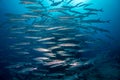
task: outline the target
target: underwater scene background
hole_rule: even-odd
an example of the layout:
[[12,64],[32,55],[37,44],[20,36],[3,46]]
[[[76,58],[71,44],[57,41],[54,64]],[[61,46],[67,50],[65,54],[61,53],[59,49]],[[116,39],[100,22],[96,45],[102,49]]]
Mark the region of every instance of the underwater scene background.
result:
[[120,17],[119,0],[0,0],[0,80],[120,80],[120,59],[120,30]]

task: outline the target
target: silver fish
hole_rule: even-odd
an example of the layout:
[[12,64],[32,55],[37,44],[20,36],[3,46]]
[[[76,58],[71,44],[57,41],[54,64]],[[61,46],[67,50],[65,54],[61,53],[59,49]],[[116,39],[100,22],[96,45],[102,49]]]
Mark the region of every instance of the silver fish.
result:
[[49,62],[43,65],[50,66],[60,64],[65,63],[65,61],[61,60],[54,60],[50,62]]
[[98,11],[103,12],[103,9],[99,9],[89,8],[84,8],[84,10],[93,11]]
[[62,39],[58,39],[58,41],[65,41],[74,40],[76,38],[60,38]]
[[55,37],[46,37],[48,38],[43,38],[36,41],[47,41],[55,39]]
[[51,52],[51,50],[50,49],[42,48],[34,48],[35,51],[44,52]]
[[37,68],[35,67],[31,67],[29,68],[25,68],[19,71],[18,72],[18,73],[22,73],[25,74],[29,72],[37,70]]
[[70,43],[62,43],[64,44],[59,44],[59,46],[64,47],[73,47],[80,46],[78,44]]

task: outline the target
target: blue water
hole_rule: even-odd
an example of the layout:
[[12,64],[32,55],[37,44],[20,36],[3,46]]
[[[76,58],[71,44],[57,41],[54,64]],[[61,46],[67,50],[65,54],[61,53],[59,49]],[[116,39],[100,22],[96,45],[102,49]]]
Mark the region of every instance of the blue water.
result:
[[[73,0],[73,3],[70,5],[74,5],[75,4],[80,2],[78,1],[83,1],[85,3],[93,3],[92,7],[100,9],[102,8],[104,12],[98,14],[98,16],[91,18],[99,18],[103,20],[110,20],[110,23],[96,24],[94,25],[101,27],[110,31],[111,32],[106,34],[110,36],[110,38],[105,37],[105,34],[100,32],[101,33],[92,36],[93,38],[97,38],[98,37],[102,39],[104,41],[108,43],[109,44],[102,44],[101,46],[103,50],[103,54],[107,48],[110,55],[109,56],[108,58],[112,63],[112,59],[110,60],[109,58],[113,58],[115,55],[115,57],[117,56],[115,63],[119,63],[120,55],[120,22],[120,8],[119,10],[120,4],[119,6],[120,0],[75,0],[75,1]],[[11,32],[10,29],[11,25],[10,24],[6,26],[0,26],[0,50],[2,50],[2,52],[0,54],[1,65],[0,66],[0,80],[14,80],[10,77],[16,76],[18,74],[12,74],[12,71],[10,71],[7,69],[5,69],[5,66],[7,66],[12,63],[11,62],[6,60],[8,59],[14,62],[13,63],[18,61],[30,61],[28,60],[23,57],[23,60],[22,60],[19,58],[23,56],[20,56],[16,57],[12,55],[11,54],[11,53],[15,54],[15,51],[9,49],[8,45],[12,43],[16,43],[18,41],[9,41],[7,37],[8,37]],[[18,3],[21,1],[17,0],[0,0],[0,24],[1,24],[8,20],[8,17],[5,16],[6,13],[23,14],[29,11],[25,7],[25,5],[21,4]],[[97,53],[100,53],[96,51],[97,52],[83,54],[83,56],[90,57],[96,56]],[[111,80],[119,80],[118,76],[113,76],[115,77],[111,77]],[[44,4],[47,5],[50,3],[49,0],[43,0],[45,1]],[[39,56],[36,54],[33,53],[38,53],[33,51],[30,52],[35,55],[33,56]],[[7,76],[11,78],[9,79],[5,78],[5,76]],[[29,46],[25,46],[25,48],[29,48]],[[34,80],[29,78],[26,80]],[[110,74],[110,75],[108,74],[107,76],[114,75]],[[19,80],[20,79],[13,79],[15,80]],[[98,79],[92,79],[95,80],[100,80]],[[59,0],[54,0],[57,1],[61,1]],[[88,79],[83,79],[86,80],[90,80]],[[25,80],[23,79],[25,78],[21,79],[21,80]],[[64,80],[68,80],[70,79],[66,79]],[[120,73],[116,74],[119,75],[119,74]],[[103,80],[105,80],[104,77]],[[111,73],[112,69],[110,72]],[[105,79],[107,80],[107,78]],[[70,80],[72,80],[71,78]],[[76,80],[78,80],[77,78]],[[81,80],[80,78],[79,80]],[[114,61],[113,62],[114,64]],[[119,73],[119,70],[118,71]],[[9,74],[6,74],[7,73]]]
[[[120,41],[119,37],[120,33],[119,29],[120,30],[119,26],[120,26],[119,22],[120,20],[120,14],[119,16],[120,12],[119,5],[120,1],[118,0],[108,0],[110,1],[98,0],[83,0],[83,2],[85,1],[87,4],[87,2],[95,4],[92,6],[98,8],[103,8],[104,12],[99,14],[101,15],[98,17],[102,18],[100,19],[111,20],[111,23],[109,24],[103,24],[102,27],[104,27],[110,30],[111,32],[111,36],[116,40],[114,41],[113,42],[113,48],[119,48],[120,43],[119,39]],[[5,15],[3,14],[8,13],[17,13],[15,14],[23,13],[27,12],[27,10],[23,4],[19,4],[20,1],[18,0],[11,0],[13,1],[7,0],[1,0],[0,3],[0,22],[4,22],[6,19]],[[50,2],[48,1],[46,1],[46,4]],[[58,1],[60,0],[55,0]],[[79,0],[78,2],[80,2]],[[77,1],[76,2],[77,4]]]

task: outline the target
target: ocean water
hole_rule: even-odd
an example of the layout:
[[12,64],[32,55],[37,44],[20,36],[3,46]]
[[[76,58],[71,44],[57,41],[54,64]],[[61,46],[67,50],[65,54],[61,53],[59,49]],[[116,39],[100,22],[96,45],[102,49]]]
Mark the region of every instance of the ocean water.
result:
[[120,17],[119,0],[105,0],[107,1],[101,0],[0,0],[0,80],[120,80],[120,69],[119,71],[120,66],[119,62],[120,56],[120,30],[119,26]]

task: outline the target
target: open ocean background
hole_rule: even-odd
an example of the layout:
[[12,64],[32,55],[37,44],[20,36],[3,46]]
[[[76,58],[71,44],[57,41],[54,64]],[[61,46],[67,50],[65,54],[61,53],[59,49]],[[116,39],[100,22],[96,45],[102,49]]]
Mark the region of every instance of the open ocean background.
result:
[[[120,55],[120,0],[82,0],[86,3],[93,3],[92,7],[99,8],[97,9],[101,8],[105,11],[101,13],[98,14],[100,15],[96,17],[100,17],[98,18],[105,20],[110,20],[110,23],[97,24],[95,25],[101,26],[106,29],[110,31],[109,35],[111,36],[108,38],[104,37],[104,34],[99,34],[98,36],[101,36],[101,38],[105,41],[109,43],[110,44],[105,45],[101,45],[102,48],[103,46],[103,51],[106,47],[107,48],[110,50],[110,55],[109,57],[117,56],[119,57]],[[5,69],[5,65],[6,66],[10,63],[8,62],[9,63],[5,62],[4,64],[4,60],[8,61],[7,60],[7,55],[10,55],[10,53],[14,53],[14,51],[10,50],[9,49],[8,44],[12,43],[12,41],[10,41],[6,38],[8,37],[10,32],[9,29],[9,27],[12,25],[7,25],[9,26],[0,26],[0,51],[1,49],[0,58],[1,62],[0,63],[0,80],[14,80],[12,79],[11,78],[10,71]],[[18,0],[0,0],[0,24],[4,23],[8,18],[4,15],[7,13],[8,13],[20,14],[25,13],[29,11],[26,9],[24,4],[19,4],[20,1]],[[76,2],[81,0],[79,0],[74,0],[76,1],[72,4],[78,3]],[[118,57],[118,59],[115,61],[120,62]],[[46,2],[46,4],[47,6],[49,2]],[[115,79],[115,80],[119,80],[120,78],[119,79]],[[93,37],[97,37],[97,36],[93,36]],[[5,77],[9,77],[9,79],[7,78]],[[87,56],[92,56],[90,55],[89,55]],[[2,61],[3,59],[3,63]],[[97,52],[96,53],[97,55]],[[120,67],[120,64],[119,65]]]
[[[119,29],[120,23],[119,24],[120,19],[120,14],[119,16],[120,12],[119,5],[120,1],[118,0],[108,0],[110,1],[106,0],[107,1],[101,0],[84,0],[87,2],[95,4],[93,6],[97,8],[103,8],[104,12],[100,14],[102,15],[98,16],[102,19],[109,20],[111,20],[111,23],[109,24],[103,24],[102,26],[110,30],[111,31],[111,35],[114,39],[116,41],[113,41],[113,46],[112,44],[113,49],[117,49],[118,48],[119,50],[120,40],[120,36],[119,38],[120,34],[120,30],[119,32],[120,28]],[[6,19],[6,18],[5,14],[8,13],[17,13],[15,14],[23,13],[27,12],[27,10],[23,4],[19,4],[20,1],[18,0],[0,0],[0,22],[4,22]],[[76,2],[77,4],[77,1]]]

